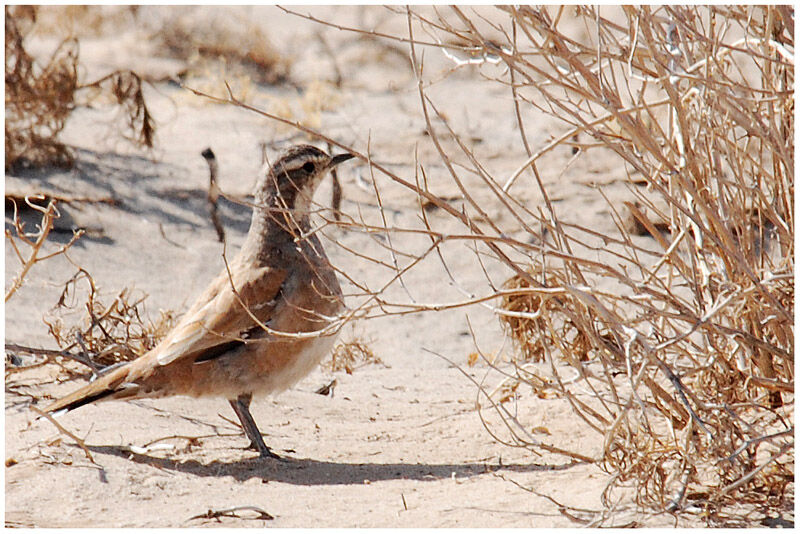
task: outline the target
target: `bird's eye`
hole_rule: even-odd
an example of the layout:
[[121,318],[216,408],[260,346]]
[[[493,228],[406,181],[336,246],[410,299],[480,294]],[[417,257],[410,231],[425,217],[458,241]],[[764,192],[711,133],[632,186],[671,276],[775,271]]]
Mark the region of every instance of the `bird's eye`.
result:
[[311,162],[306,162],[302,167],[302,168],[305,172],[310,173],[314,171],[314,164]]

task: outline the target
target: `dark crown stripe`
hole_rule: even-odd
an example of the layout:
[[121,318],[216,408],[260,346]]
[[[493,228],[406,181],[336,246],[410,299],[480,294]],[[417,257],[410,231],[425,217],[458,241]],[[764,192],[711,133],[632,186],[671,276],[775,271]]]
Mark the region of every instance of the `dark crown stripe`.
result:
[[316,162],[321,161],[327,158],[326,154],[319,149],[309,145],[303,145],[293,148],[288,151],[276,162],[275,167],[280,169],[284,172],[290,172],[303,166],[306,162],[311,161]]

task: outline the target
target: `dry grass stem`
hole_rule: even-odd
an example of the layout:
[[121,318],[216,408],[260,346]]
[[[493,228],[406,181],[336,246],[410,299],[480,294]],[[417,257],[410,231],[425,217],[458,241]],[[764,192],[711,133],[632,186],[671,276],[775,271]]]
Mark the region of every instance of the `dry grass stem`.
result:
[[84,441],[69,431],[62,425],[50,414],[38,409],[36,406],[31,405],[30,408],[38,415],[45,418],[57,428],[59,432],[67,436],[75,442],[82,450],[86,456],[86,457],[91,463],[96,464],[94,459]]

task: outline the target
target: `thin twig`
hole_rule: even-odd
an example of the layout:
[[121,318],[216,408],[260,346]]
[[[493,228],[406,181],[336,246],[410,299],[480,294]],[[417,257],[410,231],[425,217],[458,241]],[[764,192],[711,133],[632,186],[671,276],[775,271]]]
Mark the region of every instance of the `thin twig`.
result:
[[[216,519],[218,520],[223,517],[258,520],[274,520],[275,517],[262,509],[255,506],[242,505],[244,506],[239,506],[221,509],[209,509],[205,512],[188,518],[187,521],[190,521],[198,519]],[[243,518],[235,513],[239,511],[251,511],[257,513],[256,517],[248,518]]]
[[99,465],[93,458],[89,450],[82,439],[79,438],[69,431],[59,423],[57,421],[52,415],[41,410],[35,406],[31,405],[30,409],[53,424],[60,432],[75,441],[75,442],[83,451],[89,461],[94,464]]

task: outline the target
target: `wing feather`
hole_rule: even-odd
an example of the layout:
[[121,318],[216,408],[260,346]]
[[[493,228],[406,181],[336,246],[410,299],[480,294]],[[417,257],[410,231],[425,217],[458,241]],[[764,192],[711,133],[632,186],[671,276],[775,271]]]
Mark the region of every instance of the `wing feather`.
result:
[[[282,287],[286,279],[287,271],[268,267],[254,268],[235,269],[233,279],[239,297],[232,291],[231,282],[227,272],[223,272],[210,286],[162,342],[154,350],[158,365],[167,365],[187,355],[195,357],[204,351],[234,340],[241,339],[242,332],[258,326],[251,314],[263,324],[269,321],[274,310]],[[241,304],[246,304],[249,313]]]

